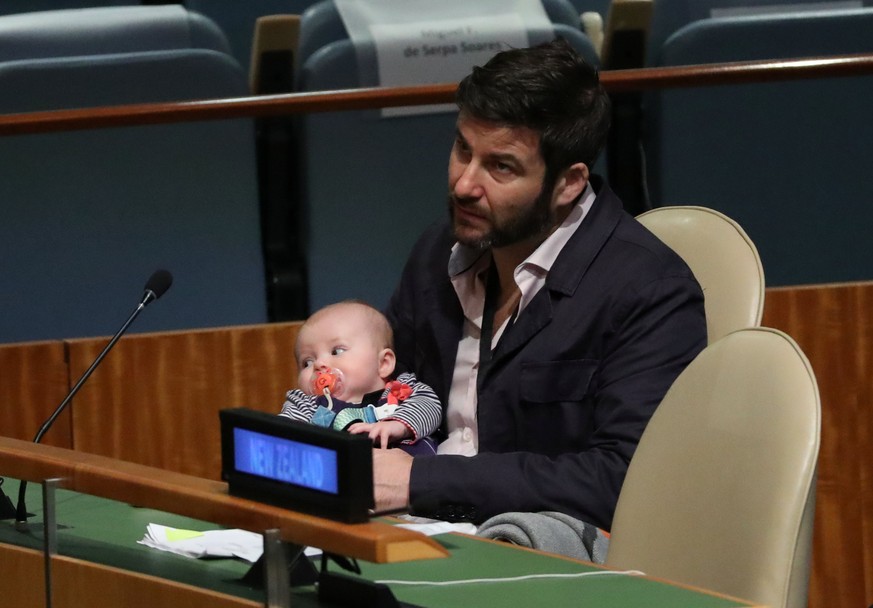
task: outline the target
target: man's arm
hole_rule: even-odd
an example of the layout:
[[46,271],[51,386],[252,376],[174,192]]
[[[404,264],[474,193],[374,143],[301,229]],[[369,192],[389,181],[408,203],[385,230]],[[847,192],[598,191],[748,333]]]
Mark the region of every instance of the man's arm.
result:
[[384,450],[374,449],[373,457],[375,511],[380,512],[398,511],[407,508],[409,504],[409,493],[410,479],[413,457],[399,449]]
[[[479,521],[506,511],[559,511],[608,529],[630,458],[650,417],[675,378],[705,345],[706,337],[702,292],[690,276],[654,280],[627,298],[612,315],[614,326],[604,328],[605,342],[583,403],[564,403],[561,407],[590,408],[592,431],[583,449],[560,444],[574,429],[561,428],[560,420],[540,417],[533,409],[548,407],[548,403],[524,403],[515,411],[522,418],[514,422],[520,432],[544,437],[541,448],[485,453],[473,457],[443,456],[416,459],[410,471],[410,500],[413,513],[444,519]],[[548,455],[549,443],[561,447],[560,453]],[[540,428],[519,428],[536,423]]]

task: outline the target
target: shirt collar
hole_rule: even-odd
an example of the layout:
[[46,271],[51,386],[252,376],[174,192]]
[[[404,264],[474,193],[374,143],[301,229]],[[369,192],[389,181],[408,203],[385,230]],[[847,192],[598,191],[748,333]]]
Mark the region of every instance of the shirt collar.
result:
[[[581,224],[593,205],[596,195],[590,181],[571,211],[559,227],[533,252],[514,270],[514,277],[522,295],[518,310],[522,311],[545,283],[548,273],[561,251]],[[490,265],[490,252],[466,246],[456,242],[452,249],[448,264],[448,274],[457,294],[466,317],[478,325],[481,321],[482,305],[484,298],[484,273]]]
[[537,249],[516,268],[515,272],[516,280],[520,271],[526,266],[534,266],[544,271],[548,272],[564,247],[580,225],[591,208],[596,197],[594,190],[589,181],[579,199],[561,225],[539,245]]

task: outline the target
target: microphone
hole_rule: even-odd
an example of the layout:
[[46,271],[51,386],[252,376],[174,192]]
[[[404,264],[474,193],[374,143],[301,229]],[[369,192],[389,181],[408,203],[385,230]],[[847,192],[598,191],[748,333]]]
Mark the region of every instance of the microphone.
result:
[[[109,342],[60,404],[42,425],[34,438],[33,443],[39,443],[44,435],[90,376],[119,339],[123,335],[134,320],[147,305],[161,297],[169,288],[172,284],[173,278],[169,271],[161,269],[154,272],[144,286],[144,292],[139,304],[126,321]],[[26,531],[28,514],[25,502],[25,495],[27,482],[22,480],[19,487],[18,499],[15,516],[17,529]]]
[[141,300],[141,307],[144,307],[153,301],[158,299],[171,287],[173,280],[172,274],[169,271],[161,269],[154,272],[147,281],[144,287],[144,294]]

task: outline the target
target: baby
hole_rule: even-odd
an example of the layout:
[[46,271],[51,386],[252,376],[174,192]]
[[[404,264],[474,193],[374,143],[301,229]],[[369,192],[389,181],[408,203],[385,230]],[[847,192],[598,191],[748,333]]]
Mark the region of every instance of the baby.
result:
[[392,380],[396,362],[393,346],[393,334],[387,319],[376,309],[362,302],[344,301],[321,309],[309,317],[300,329],[295,349],[298,366],[298,388],[288,391],[280,416],[356,433],[365,433],[380,447],[395,445],[414,455],[435,453],[435,444],[428,436],[440,425],[442,409],[437,396],[429,386],[417,381],[413,374],[404,373]]

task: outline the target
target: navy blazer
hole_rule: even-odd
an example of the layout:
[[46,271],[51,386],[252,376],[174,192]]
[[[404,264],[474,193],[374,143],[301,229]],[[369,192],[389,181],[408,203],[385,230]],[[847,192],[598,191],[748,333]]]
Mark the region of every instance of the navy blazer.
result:
[[[703,293],[684,261],[627,213],[609,188],[592,181],[598,194],[589,214],[556,259],[544,286],[501,339],[482,378],[478,400],[479,454],[473,457],[441,455],[414,459],[409,496],[413,513],[442,519],[480,522],[496,514],[511,511],[560,511],[608,530],[627,467],[646,424],[674,379],[707,343]],[[397,358],[437,392],[445,411],[464,317],[446,269],[454,240],[448,222],[441,222],[427,231],[417,243],[386,311],[394,330]]]

